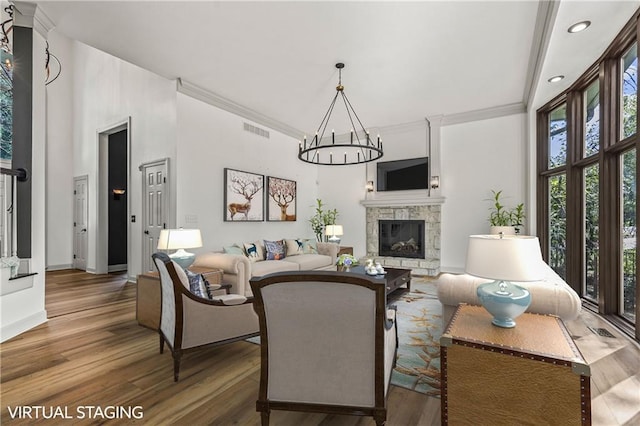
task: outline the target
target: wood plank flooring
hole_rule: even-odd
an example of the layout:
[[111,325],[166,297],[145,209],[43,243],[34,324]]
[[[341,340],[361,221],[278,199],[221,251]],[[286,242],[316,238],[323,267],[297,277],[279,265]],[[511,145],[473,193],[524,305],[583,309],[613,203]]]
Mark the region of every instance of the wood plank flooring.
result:
[[[171,354],[158,354],[158,334],[138,325],[135,319],[135,284],[127,282],[123,274],[93,275],[75,271],[57,271],[46,274],[46,307],[50,318],[48,322],[0,345],[1,375],[1,420],[2,425],[25,424],[108,424],[260,425],[260,419],[255,409],[259,378],[259,346],[246,342],[238,342],[223,346],[189,352],[183,358],[179,383],[173,383]],[[592,400],[594,425],[640,425],[640,348],[591,312],[583,312],[580,319],[566,324],[592,369]],[[388,425],[440,425],[440,400],[392,385],[390,392]],[[371,418],[273,411],[271,425],[375,425]],[[16,420],[11,418],[8,407],[35,406],[66,408],[68,416],[73,418],[35,421],[31,419]],[[141,407],[143,419],[113,418],[113,407]],[[615,337],[603,337],[593,333],[589,327],[608,329]],[[96,414],[97,407],[103,410],[91,420],[89,414]]]

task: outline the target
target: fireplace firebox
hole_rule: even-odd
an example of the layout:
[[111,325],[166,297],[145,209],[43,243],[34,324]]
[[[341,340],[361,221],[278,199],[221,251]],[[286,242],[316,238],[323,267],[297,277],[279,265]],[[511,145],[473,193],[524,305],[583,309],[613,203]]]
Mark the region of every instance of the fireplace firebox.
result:
[[424,242],[425,236],[425,224],[424,220],[379,220],[379,240],[378,255],[383,256],[413,258],[424,258],[425,254]]

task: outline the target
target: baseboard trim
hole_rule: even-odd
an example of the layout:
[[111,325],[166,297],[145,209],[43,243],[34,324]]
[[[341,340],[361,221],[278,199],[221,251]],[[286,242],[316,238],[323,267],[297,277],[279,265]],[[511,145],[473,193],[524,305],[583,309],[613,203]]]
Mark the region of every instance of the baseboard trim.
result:
[[126,264],[119,264],[115,265],[108,265],[108,272],[112,272],[127,271],[128,269],[128,265]]
[[55,271],[62,270],[73,269],[73,265],[71,264],[62,264],[60,265],[50,265],[45,268],[46,271]]
[[4,342],[25,332],[43,323],[47,322],[47,315],[46,310],[42,310],[23,319],[2,327],[0,333],[0,342]]

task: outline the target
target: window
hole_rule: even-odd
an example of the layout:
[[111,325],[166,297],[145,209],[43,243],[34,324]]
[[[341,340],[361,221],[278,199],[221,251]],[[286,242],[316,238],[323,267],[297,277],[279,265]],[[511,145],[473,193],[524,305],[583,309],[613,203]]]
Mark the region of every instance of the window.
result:
[[566,176],[565,174],[550,177],[548,181],[549,207],[548,219],[549,239],[549,264],[556,273],[566,279],[566,256],[567,236],[566,209],[567,205],[566,200]]
[[636,219],[637,215],[636,208],[636,150],[635,148],[622,154],[621,159],[621,208],[622,216],[621,224],[622,258],[621,273],[622,279],[620,293],[620,311],[621,315],[635,322],[636,286],[637,277],[636,272]]
[[585,168],[583,173],[584,197],[584,204],[583,208],[584,214],[583,238],[584,252],[584,283],[583,296],[597,303],[598,299],[599,263],[599,165],[595,164]]
[[599,152],[600,139],[600,93],[599,82],[595,80],[584,93],[584,97],[583,101],[585,110],[584,113],[584,149],[583,153],[586,158]]
[[637,42],[624,54],[621,60],[623,73],[621,81],[622,81],[621,93],[622,105],[621,104],[622,125],[621,134],[623,139],[637,133],[636,113],[637,107],[637,82],[638,72],[637,67],[638,63],[637,52]]
[[566,120],[567,116],[567,111],[566,104],[564,104],[552,111],[549,115],[549,167],[552,168],[566,164],[567,154],[567,124]]
[[640,31],[640,8],[591,68],[587,69],[567,90],[537,111],[538,191],[537,223],[540,240],[544,241],[543,254],[549,265],[581,295],[586,306],[598,311],[622,329],[640,340],[640,328],[637,323],[640,310],[636,301],[640,288],[637,278],[640,259],[636,254],[639,238],[637,228],[640,212],[637,208],[637,164],[640,153],[640,136],[637,131],[638,63],[638,35]]

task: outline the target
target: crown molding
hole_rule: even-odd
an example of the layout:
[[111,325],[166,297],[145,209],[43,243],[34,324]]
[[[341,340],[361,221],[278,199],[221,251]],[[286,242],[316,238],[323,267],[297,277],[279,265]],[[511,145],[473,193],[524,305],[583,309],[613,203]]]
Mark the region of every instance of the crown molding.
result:
[[442,117],[441,125],[444,126],[488,119],[522,113],[526,113],[526,107],[523,102],[516,103],[476,110],[446,115]]
[[387,135],[397,133],[401,133],[416,130],[426,129],[427,125],[427,121],[423,119],[416,121],[410,122],[391,125],[377,127],[378,132],[382,134]]
[[32,28],[43,37],[46,39],[49,31],[55,27],[55,25],[52,21],[37,4],[29,2],[15,1],[14,4],[16,12],[17,12],[14,16],[14,24],[18,27]]
[[528,65],[523,96],[523,102],[526,106],[532,100],[539,81],[539,77],[543,66],[545,57],[548,49],[560,2],[555,0],[550,1],[540,1],[539,3]]
[[258,124],[262,125],[298,140],[306,133],[278,120],[274,119],[208,90],[178,78],[177,83],[177,91],[181,93],[242,117]]

